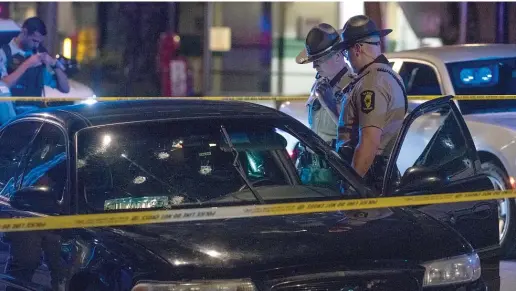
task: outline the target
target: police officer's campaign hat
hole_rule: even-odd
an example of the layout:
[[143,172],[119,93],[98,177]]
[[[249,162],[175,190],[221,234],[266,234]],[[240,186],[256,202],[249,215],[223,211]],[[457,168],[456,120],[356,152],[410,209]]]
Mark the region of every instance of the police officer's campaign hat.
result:
[[374,36],[383,37],[391,33],[393,29],[379,29],[374,21],[365,15],[358,15],[350,18],[345,24],[341,33],[341,37],[343,40],[343,45],[346,49],[350,47],[364,39]]
[[305,49],[300,52],[296,58],[296,62],[299,64],[305,64],[313,62],[327,55],[340,49],[342,49],[341,44],[341,38],[338,31],[333,27],[326,23],[322,23],[313,27],[309,32],[306,38],[305,43]]

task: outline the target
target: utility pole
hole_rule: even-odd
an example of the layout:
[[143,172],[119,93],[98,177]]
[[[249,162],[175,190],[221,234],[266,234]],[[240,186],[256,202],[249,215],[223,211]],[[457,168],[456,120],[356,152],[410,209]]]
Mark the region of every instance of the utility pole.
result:
[[508,14],[508,4],[504,2],[496,2],[496,43],[508,43],[509,37],[508,33],[509,29]]
[[37,14],[44,22],[46,26],[47,30],[47,34],[45,43],[45,47],[50,54],[55,54],[59,52],[58,37],[57,20],[57,16],[58,2],[39,2],[37,8]]
[[460,2],[459,5],[460,18],[459,23],[459,44],[465,44],[467,40],[468,17],[468,2]]
[[210,36],[213,19],[214,9],[214,2],[205,2],[204,11],[204,31],[203,54],[203,96],[209,96],[211,91],[211,84],[212,80],[211,78],[212,58],[212,54],[210,46],[210,42],[211,40]]
[[[284,73],[285,75],[284,68],[285,44],[286,17],[286,7],[287,3],[281,1],[277,3],[280,11],[279,15],[278,36],[278,66],[277,91],[277,95],[282,95],[283,93]],[[279,105],[279,101],[277,105]]]
[[179,3],[175,2],[169,2],[168,5],[168,27],[170,32],[176,33],[178,32],[179,14]]

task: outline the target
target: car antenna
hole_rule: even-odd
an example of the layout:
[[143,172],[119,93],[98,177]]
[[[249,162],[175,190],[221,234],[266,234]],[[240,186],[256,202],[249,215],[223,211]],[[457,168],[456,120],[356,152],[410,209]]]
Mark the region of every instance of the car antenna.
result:
[[258,194],[257,190],[253,187],[251,183],[247,178],[244,171],[239,159],[239,154],[238,152],[232,143],[230,139],[230,137],[224,125],[221,125],[221,131],[223,134],[226,142],[230,148],[234,156],[234,158],[233,165],[244,181],[245,183],[258,201],[261,203],[259,204],[265,204],[265,202],[262,197]]

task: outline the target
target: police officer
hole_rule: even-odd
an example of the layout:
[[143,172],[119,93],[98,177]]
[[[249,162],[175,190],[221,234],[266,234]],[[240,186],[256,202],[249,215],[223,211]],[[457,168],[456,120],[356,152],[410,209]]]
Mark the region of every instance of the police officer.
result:
[[[41,45],[47,32],[44,22],[39,17],[33,17],[28,19],[23,23],[21,32],[7,44],[1,47],[0,52],[0,73],[1,81],[5,83],[10,89],[13,96],[40,96],[44,93],[43,89],[45,85],[55,88],[64,93],[69,93],[69,85],[64,65],[51,57]],[[23,108],[22,106],[30,105],[26,102],[20,105],[17,101],[16,106],[17,111],[24,111],[31,108]],[[29,103],[31,106],[37,106],[42,104],[40,102]]]
[[[304,64],[313,63],[313,66],[317,71],[316,79],[307,102],[309,126],[312,130],[328,143],[334,142],[336,138],[338,120],[339,116],[341,96],[337,93],[350,83],[353,77],[349,65],[345,62],[342,50],[341,38],[337,30],[329,24],[321,23],[310,30],[306,38],[304,50],[300,52],[296,58],[297,64]],[[331,94],[323,94],[327,87],[331,87]]]
[[345,24],[341,34],[344,45],[344,53],[357,75],[356,79],[344,90],[350,95],[342,105],[343,109],[341,113],[338,132],[339,146],[342,146],[341,142],[352,149],[351,162],[357,173],[365,178],[372,187],[381,190],[386,166],[394,143],[407,111],[408,102],[403,82],[400,76],[392,70],[386,57],[381,53],[380,38],[390,33],[391,29],[380,30],[370,18],[364,15],[360,15],[350,18]]
[[[349,66],[344,59],[342,48],[341,38],[338,31],[329,24],[321,23],[310,30],[306,38],[304,50],[300,52],[296,59],[297,64],[304,64],[313,63],[313,67],[317,70],[317,75],[307,103],[309,124],[311,129],[325,141],[333,146],[336,141],[338,121],[341,97],[339,93],[352,79]],[[296,150],[297,154],[296,167],[304,184],[331,184],[336,183],[332,170],[324,159],[313,153],[302,145],[297,145]]]

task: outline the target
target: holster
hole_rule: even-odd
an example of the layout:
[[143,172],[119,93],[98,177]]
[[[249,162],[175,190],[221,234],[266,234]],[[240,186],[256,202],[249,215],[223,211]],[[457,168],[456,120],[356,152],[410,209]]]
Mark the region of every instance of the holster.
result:
[[[364,178],[368,184],[380,194],[380,191],[382,191],[384,178],[386,173],[388,164],[389,158],[388,156],[383,156],[378,155],[375,158],[371,167],[367,173]],[[393,169],[392,176],[387,179],[393,180],[395,184],[400,181],[401,177],[400,172],[395,164]]]
[[[353,157],[355,150],[356,147],[352,142],[348,141],[348,142],[338,146],[337,152],[344,160],[350,164],[352,163]],[[337,148],[337,141],[335,138],[332,143],[332,146],[334,149]]]

